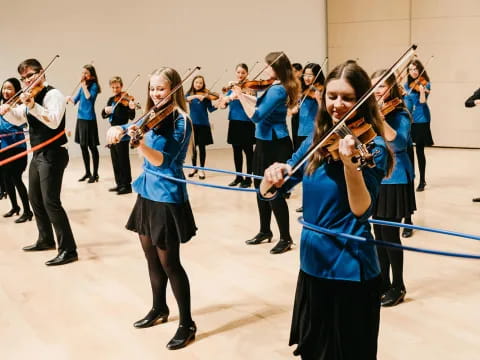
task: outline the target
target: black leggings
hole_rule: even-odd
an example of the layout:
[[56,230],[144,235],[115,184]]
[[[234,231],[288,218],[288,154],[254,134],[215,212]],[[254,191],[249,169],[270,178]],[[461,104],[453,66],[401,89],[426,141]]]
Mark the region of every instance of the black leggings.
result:
[[16,209],[19,208],[17,201],[16,193],[15,189],[17,190],[20,196],[22,203],[23,207],[23,211],[28,214],[32,213],[29,203],[29,199],[27,190],[22,180],[22,173],[15,172],[17,173],[9,173],[5,174],[5,180],[6,190],[11,202],[12,209]]
[[92,154],[93,166],[93,176],[98,176],[99,158],[99,154],[97,146],[93,145],[81,145],[82,156],[83,158],[85,169],[86,174],[90,175],[91,174],[90,169],[90,162],[89,149]]
[[193,147],[192,156],[192,165],[195,166],[197,165],[197,146],[199,150],[200,163],[200,167],[204,167],[205,166],[206,156],[206,146],[197,144],[197,145]]
[[418,163],[419,172],[420,178],[420,183],[425,182],[425,176],[426,162],[425,151],[424,153],[425,146],[423,145],[418,145],[417,143],[416,148],[416,152]]
[[142,247],[147,261],[153,297],[153,308],[163,313],[168,311],[168,307],[166,301],[166,289],[168,280],[170,280],[171,287],[177,302],[179,311],[179,324],[185,326],[190,326],[193,322],[191,315],[191,306],[189,280],[185,271],[180,261],[180,245],[172,246],[167,250],[163,250],[153,245],[151,239],[147,236],[143,235],[139,235]]
[[232,145],[234,158],[235,171],[241,173],[243,169],[243,156],[242,152],[245,154],[247,170],[246,171],[247,175],[252,173],[253,151],[253,144],[243,144],[241,145]]
[[[377,249],[381,269],[382,281],[382,290],[385,291],[392,287],[401,288],[405,288],[403,277],[403,250],[396,249],[378,246]],[[385,241],[401,245],[400,234],[400,229],[397,227],[393,227],[374,224],[374,231],[376,240]],[[401,219],[376,218],[376,219],[397,222],[401,222]],[[392,282],[390,279],[390,266],[392,270]]]

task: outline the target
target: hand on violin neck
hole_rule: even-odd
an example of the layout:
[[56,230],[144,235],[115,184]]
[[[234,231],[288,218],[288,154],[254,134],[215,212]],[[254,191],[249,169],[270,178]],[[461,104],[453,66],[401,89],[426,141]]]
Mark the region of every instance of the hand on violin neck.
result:
[[73,105],[73,100],[72,96],[66,96],[66,103],[69,104],[67,103],[72,103]]
[[23,93],[20,95],[20,99],[23,104],[30,109],[32,109],[33,108],[35,104],[34,99],[31,95],[30,93]]
[[261,182],[260,189],[261,195],[268,198],[274,195],[269,193],[269,189],[273,187],[280,188],[284,184],[285,180],[285,176],[289,175],[290,176],[292,172],[292,169],[290,165],[276,162],[267,168],[264,173],[264,177]]

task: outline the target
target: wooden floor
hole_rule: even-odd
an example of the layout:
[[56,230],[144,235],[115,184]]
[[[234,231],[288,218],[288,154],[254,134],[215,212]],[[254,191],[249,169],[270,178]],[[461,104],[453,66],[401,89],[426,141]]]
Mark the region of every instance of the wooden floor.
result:
[[[254,194],[189,186],[190,197],[199,232],[191,242],[182,246],[182,258],[191,283],[193,317],[198,326],[197,339],[187,348],[172,353],[164,348],[178,326],[178,312],[170,288],[168,294],[171,316],[168,323],[141,330],[133,328],[132,323],[143,316],[152,304],[145,259],[135,234],[123,228],[135,200],[135,194],[119,196],[106,191],[113,183],[110,159],[101,157],[100,182],[95,184],[78,183],[77,179],[83,174],[81,159],[72,160],[65,174],[62,201],[69,215],[78,246],[80,261],[56,268],[45,267],[44,262],[54,256],[56,252],[24,253],[20,248],[37,240],[35,223],[14,224],[12,219],[0,218],[0,359],[228,359],[291,359],[293,349],[287,345],[298,266],[298,248],[281,255],[269,255],[272,244],[246,246],[243,241],[255,234],[259,228]],[[378,358],[383,360],[426,359],[478,359],[480,355],[480,261],[449,258],[409,252],[405,254],[406,303],[393,308],[382,309]],[[479,234],[480,204],[471,203],[472,196],[480,196],[480,150],[427,149],[427,189],[417,197],[419,211],[414,218],[414,224]],[[417,231],[405,244],[480,254],[479,242]],[[208,153],[208,166],[229,169],[233,168],[231,150],[213,150]],[[300,188],[289,200],[292,235],[298,243],[300,229],[294,210],[300,205]],[[226,185],[234,177],[221,174],[208,173],[205,181]],[[0,214],[10,209],[9,200],[0,202]],[[138,174],[140,161],[135,155],[133,169]],[[275,223],[272,228],[278,240],[278,230]]]

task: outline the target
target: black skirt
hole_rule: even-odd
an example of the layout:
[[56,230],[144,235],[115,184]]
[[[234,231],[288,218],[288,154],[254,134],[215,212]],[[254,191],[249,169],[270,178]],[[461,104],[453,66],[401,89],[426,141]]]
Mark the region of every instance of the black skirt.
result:
[[210,126],[197,125],[193,124],[194,132],[194,137],[195,145],[201,145],[205,146],[208,145],[213,144],[213,139]]
[[424,146],[428,147],[434,145],[433,137],[432,136],[430,126],[430,122],[426,122],[428,123],[412,123],[411,130],[411,134],[413,142],[417,145]]
[[126,229],[136,232],[140,235],[144,235],[151,238],[153,245],[165,250],[171,247],[176,247],[180,243],[188,242],[196,233],[197,228],[189,201],[182,204],[157,202],[138,196],[134,207],[126,225]]
[[[293,152],[291,138],[288,136],[282,139],[264,140],[257,139],[253,159],[253,174],[263,176],[265,169],[269,167],[272,164],[276,162],[284,163],[291,158]],[[256,179],[254,181],[256,187],[260,185],[260,180]]]
[[300,271],[295,297],[289,345],[299,344],[293,354],[306,359],[327,360],[354,360],[376,360],[380,313],[380,276],[371,280],[360,282],[323,279],[317,278]]
[[228,132],[227,139],[227,143],[233,145],[251,145],[255,144],[255,124],[249,121],[229,120]]
[[380,186],[379,193],[375,206],[374,213],[373,211],[374,217],[385,219],[400,219],[411,216],[416,209],[416,202],[413,182],[406,184],[383,184]]
[[89,120],[77,119],[75,135],[75,142],[83,146],[97,146],[100,144],[99,140],[98,131],[97,120]]

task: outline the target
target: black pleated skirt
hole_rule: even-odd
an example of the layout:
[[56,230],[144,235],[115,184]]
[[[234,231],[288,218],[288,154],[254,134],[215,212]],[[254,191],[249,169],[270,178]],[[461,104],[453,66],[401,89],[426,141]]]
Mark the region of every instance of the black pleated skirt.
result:
[[314,277],[300,271],[297,284],[289,344],[290,346],[297,344],[294,355],[301,355],[304,359],[327,360],[376,360],[380,313],[380,276],[371,280],[360,282],[323,279]]
[[251,145],[255,144],[255,124],[249,121],[229,120],[228,132],[227,139],[227,143],[233,145]]
[[434,143],[430,127],[430,122],[426,123],[412,123],[411,129],[411,133],[412,139],[415,144],[428,147],[434,145]]
[[[272,164],[276,162],[284,163],[291,158],[293,151],[291,139],[289,136],[281,139],[265,140],[257,139],[253,159],[253,174],[263,176],[265,169],[269,167]],[[260,183],[260,180],[255,179],[254,183],[257,188]]]
[[382,184],[380,187],[378,196],[373,214],[376,217],[384,219],[399,219],[411,216],[416,209],[416,202],[413,182],[406,184]]
[[165,250],[172,246],[175,247],[180,243],[188,242],[196,233],[197,228],[189,201],[181,204],[157,202],[138,196],[134,207],[126,225],[127,229],[149,237],[152,241],[153,245]]
[[210,126],[197,125],[193,124],[194,132],[194,137],[195,145],[201,145],[205,146],[208,145],[213,144],[213,139],[212,135],[211,128]]
[[98,131],[97,120],[89,120],[77,119],[75,135],[75,142],[83,146],[97,146],[100,144],[99,140]]

